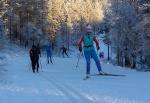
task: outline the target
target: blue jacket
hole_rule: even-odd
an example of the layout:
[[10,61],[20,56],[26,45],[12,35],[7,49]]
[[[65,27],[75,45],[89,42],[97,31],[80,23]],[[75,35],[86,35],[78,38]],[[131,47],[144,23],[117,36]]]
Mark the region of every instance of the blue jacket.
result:
[[46,45],[46,52],[49,54],[51,54],[51,47],[48,45]]

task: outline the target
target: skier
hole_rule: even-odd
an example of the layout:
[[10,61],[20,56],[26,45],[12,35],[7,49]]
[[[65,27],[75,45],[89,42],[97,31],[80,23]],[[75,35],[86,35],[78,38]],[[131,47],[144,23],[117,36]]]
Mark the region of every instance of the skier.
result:
[[66,54],[66,50],[67,50],[65,46],[63,44],[62,48],[59,49],[62,50],[62,54],[64,59],[64,55],[65,53],[67,57],[69,57],[67,53]]
[[94,43],[95,41],[96,45],[98,51],[100,49],[99,44],[96,38],[92,32],[92,29],[90,25],[89,24],[86,28],[86,34],[83,35],[80,39],[78,43],[80,53],[82,50],[82,41],[84,45],[83,47],[84,49],[84,53],[86,61],[86,78],[88,78],[90,73],[90,59],[91,55],[94,60],[98,69],[99,73],[100,74],[104,74],[104,73],[101,68],[100,62],[94,48],[93,42]]
[[100,52],[99,55],[100,58],[102,58],[102,52]]
[[51,63],[52,63],[52,53],[51,48],[49,44],[47,44],[46,47],[47,58],[47,62],[49,65],[49,58]]
[[[37,73],[38,72],[39,66],[39,54],[35,45],[32,45],[32,48],[29,52],[31,62],[32,66],[33,73],[35,73],[35,69],[37,69]],[[36,68],[36,67],[37,67],[38,68]]]
[[104,58],[104,52],[102,50],[102,58]]

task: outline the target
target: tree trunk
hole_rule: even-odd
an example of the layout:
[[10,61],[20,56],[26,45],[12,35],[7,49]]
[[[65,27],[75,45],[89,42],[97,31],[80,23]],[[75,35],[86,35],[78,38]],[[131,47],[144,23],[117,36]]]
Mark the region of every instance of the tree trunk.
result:
[[109,51],[109,42],[108,45],[108,62],[110,60]]
[[120,53],[120,49],[118,47],[117,52],[117,59],[116,57],[117,61],[117,65],[120,66],[121,66],[121,58]]
[[125,65],[126,67],[130,67],[131,65],[129,58],[126,56],[125,57]]

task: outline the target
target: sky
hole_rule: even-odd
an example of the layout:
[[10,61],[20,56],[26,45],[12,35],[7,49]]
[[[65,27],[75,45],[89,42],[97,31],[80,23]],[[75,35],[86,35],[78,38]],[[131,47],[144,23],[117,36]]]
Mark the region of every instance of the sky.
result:
[[19,47],[12,50],[8,50],[4,53],[0,53],[0,103],[150,103],[150,72],[139,72],[135,70],[132,70],[128,68],[122,68],[118,66],[115,66],[110,63],[106,62],[107,52],[107,46],[100,42],[101,51],[104,51],[105,55],[105,59],[100,59],[102,68],[104,72],[108,73],[125,75],[127,76],[92,76],[92,74],[97,74],[98,72],[95,63],[93,59],[91,59],[91,75],[89,79],[83,80],[86,75],[86,69],[85,71],[86,63],[84,57],[80,56],[79,61],[78,67],[76,67],[78,58],[77,56],[78,52],[76,49],[74,52],[68,52],[70,58],[65,57],[65,58],[60,57],[57,55],[53,55],[53,64],[46,64],[46,55],[43,53],[39,61],[40,63],[39,73],[33,73],[31,69],[30,62],[28,54],[29,49],[20,49]]

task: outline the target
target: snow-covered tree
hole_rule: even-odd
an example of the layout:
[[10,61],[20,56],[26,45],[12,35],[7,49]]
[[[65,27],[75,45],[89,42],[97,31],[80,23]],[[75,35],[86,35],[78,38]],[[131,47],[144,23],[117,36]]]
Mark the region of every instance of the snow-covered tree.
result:
[[[56,35],[60,35],[62,39],[62,41],[67,42],[65,43],[67,47],[68,48],[69,48],[69,44],[72,40],[69,39],[73,38],[77,38],[78,40],[81,34],[82,36],[85,31],[85,28],[88,23],[92,24],[94,32],[98,31],[99,26],[98,28],[99,22],[103,19],[102,8],[101,10],[102,5],[100,1],[98,0],[92,1],[94,0],[68,0],[70,1],[64,0],[53,0],[49,1],[49,10],[47,18],[48,23],[46,31],[49,36],[49,39],[52,41],[56,40]],[[75,34],[77,35],[72,35]]]
[[78,39],[85,31],[85,29],[86,25],[90,23],[93,27],[95,34],[98,33],[99,25],[102,19],[103,19],[103,15],[102,4],[106,3],[107,0],[79,0],[1,0],[3,1],[7,4],[5,13],[3,16],[4,21],[5,21],[7,32],[9,35],[11,40],[18,40],[18,38],[22,44],[25,41],[21,34],[20,29],[24,27],[30,22],[35,23],[36,27],[42,30],[43,36],[48,37],[48,39],[52,42],[58,43],[57,42],[57,35],[61,36],[62,41],[67,41],[66,45],[69,49],[70,42],[74,41],[78,41],[76,40],[70,40],[75,38]]
[[139,21],[136,26],[135,28],[139,36],[138,35],[139,41],[139,55],[140,59],[138,61],[142,70],[147,70],[145,71],[149,70],[150,72],[150,17],[149,19],[150,15],[150,2],[149,0],[146,0],[138,2],[138,17]]
[[6,33],[4,28],[4,24],[2,19],[0,19],[0,50],[4,49],[3,48],[3,45],[5,41],[5,37]]
[[109,38],[116,53],[117,64],[120,65],[124,65],[133,68],[137,67],[136,64],[137,60],[142,57],[141,61],[142,60],[146,60],[147,67],[149,67],[149,43],[149,16],[148,11],[149,13],[149,7],[148,2],[150,1],[137,1],[115,0],[111,0],[111,6],[106,9],[110,11],[105,15],[103,24],[105,24],[104,28],[103,29],[109,28],[108,36],[107,34],[105,37],[105,39],[109,37]]
[[[127,66],[131,66],[131,62],[134,62],[135,64],[135,59],[136,51],[135,46],[137,43],[136,36],[137,36],[133,28],[135,26],[136,20],[136,15],[135,4],[131,2],[125,1],[120,1],[116,0],[118,1],[111,1],[111,6],[106,9],[107,10],[107,14],[105,16],[104,22],[106,27],[105,28],[104,27],[105,31],[109,30],[108,34],[110,34],[104,37],[109,38],[108,40],[110,40],[117,55],[116,54],[117,65],[121,65],[121,66],[125,65]],[[125,64],[124,62],[125,59]]]
[[41,29],[37,28],[35,24],[31,22],[29,22],[29,24],[28,22],[26,26],[25,24],[25,26],[21,28],[21,33],[22,37],[26,38],[24,39],[29,41],[32,42],[32,44],[33,44],[37,43],[35,44],[39,43],[41,36],[42,38],[42,33]]

